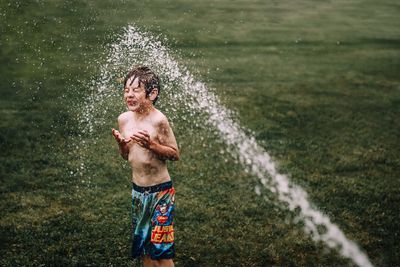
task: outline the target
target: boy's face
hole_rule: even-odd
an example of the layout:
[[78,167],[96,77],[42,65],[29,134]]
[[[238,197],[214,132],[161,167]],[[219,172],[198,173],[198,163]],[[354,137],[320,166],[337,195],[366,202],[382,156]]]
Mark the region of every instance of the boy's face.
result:
[[137,78],[131,77],[126,83],[124,90],[124,100],[129,110],[134,112],[143,110],[150,104],[151,106],[152,101],[147,97],[146,96],[146,91],[143,84],[139,84],[139,79]]

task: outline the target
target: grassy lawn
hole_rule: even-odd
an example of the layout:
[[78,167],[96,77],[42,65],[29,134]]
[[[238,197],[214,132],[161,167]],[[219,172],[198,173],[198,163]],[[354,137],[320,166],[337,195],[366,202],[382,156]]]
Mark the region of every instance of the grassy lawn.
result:
[[[103,114],[101,106],[95,108],[104,124],[98,124],[93,133],[82,133],[77,116],[98,79],[100,67],[105,61],[108,47],[128,24],[132,24],[157,36],[170,48],[176,59],[210,87],[226,107],[234,111],[236,118],[279,163],[279,169],[308,192],[310,200],[363,249],[375,266],[396,266],[400,264],[399,226],[400,174],[400,21],[400,4],[391,0],[317,1],[128,1],[80,1],[76,0],[20,1],[0,0],[0,7],[0,180],[0,234],[0,266],[133,266],[129,260],[130,206],[130,170],[120,157],[110,131],[124,107],[114,96],[106,106],[115,108]],[[183,119],[185,111],[180,109],[178,114],[170,114],[161,100],[160,108],[171,119],[182,153],[181,161],[169,165],[177,192],[176,239],[176,266],[353,266],[349,260],[341,257],[338,252],[312,240],[272,193],[265,192],[259,197],[253,190],[260,183],[236,163],[234,158],[222,153],[225,145],[205,128]]]

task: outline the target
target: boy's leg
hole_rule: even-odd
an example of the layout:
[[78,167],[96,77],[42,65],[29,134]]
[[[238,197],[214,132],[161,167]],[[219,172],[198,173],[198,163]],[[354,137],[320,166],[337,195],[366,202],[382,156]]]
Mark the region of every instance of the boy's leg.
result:
[[143,266],[146,267],[153,267],[153,264],[151,259],[150,256],[146,255],[144,255],[143,258]]
[[143,262],[145,267],[174,267],[174,264],[172,259],[169,259],[153,260],[149,257],[151,256],[145,255],[143,258]]

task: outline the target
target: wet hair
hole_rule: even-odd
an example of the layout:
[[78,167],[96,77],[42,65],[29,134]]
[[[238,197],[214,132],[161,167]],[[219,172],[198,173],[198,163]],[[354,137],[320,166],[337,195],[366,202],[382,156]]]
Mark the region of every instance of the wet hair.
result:
[[142,83],[143,84],[146,92],[146,96],[149,96],[153,89],[157,88],[158,89],[158,93],[156,97],[153,102],[154,103],[156,102],[160,93],[160,80],[158,76],[149,68],[145,66],[138,66],[131,70],[126,76],[124,80],[124,89],[127,85],[127,83],[130,78],[133,77],[133,78],[130,85],[133,83],[136,78],[138,78],[139,84],[140,87]]

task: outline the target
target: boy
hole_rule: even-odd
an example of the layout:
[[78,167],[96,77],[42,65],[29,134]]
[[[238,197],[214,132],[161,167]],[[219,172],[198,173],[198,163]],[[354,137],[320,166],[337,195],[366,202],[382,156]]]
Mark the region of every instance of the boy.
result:
[[124,100],[128,108],[127,112],[122,113],[118,118],[118,126],[120,131],[112,129],[112,133],[119,146],[119,150],[122,157],[129,162],[132,168],[132,236],[133,240],[132,247],[132,258],[143,255],[144,266],[174,266],[173,260],[174,254],[174,231],[173,227],[174,199],[174,189],[167,169],[166,160],[179,160],[178,146],[171,128],[167,119],[162,113],[153,106],[159,96],[160,90],[159,78],[147,67],[137,67],[127,74],[124,81]]

